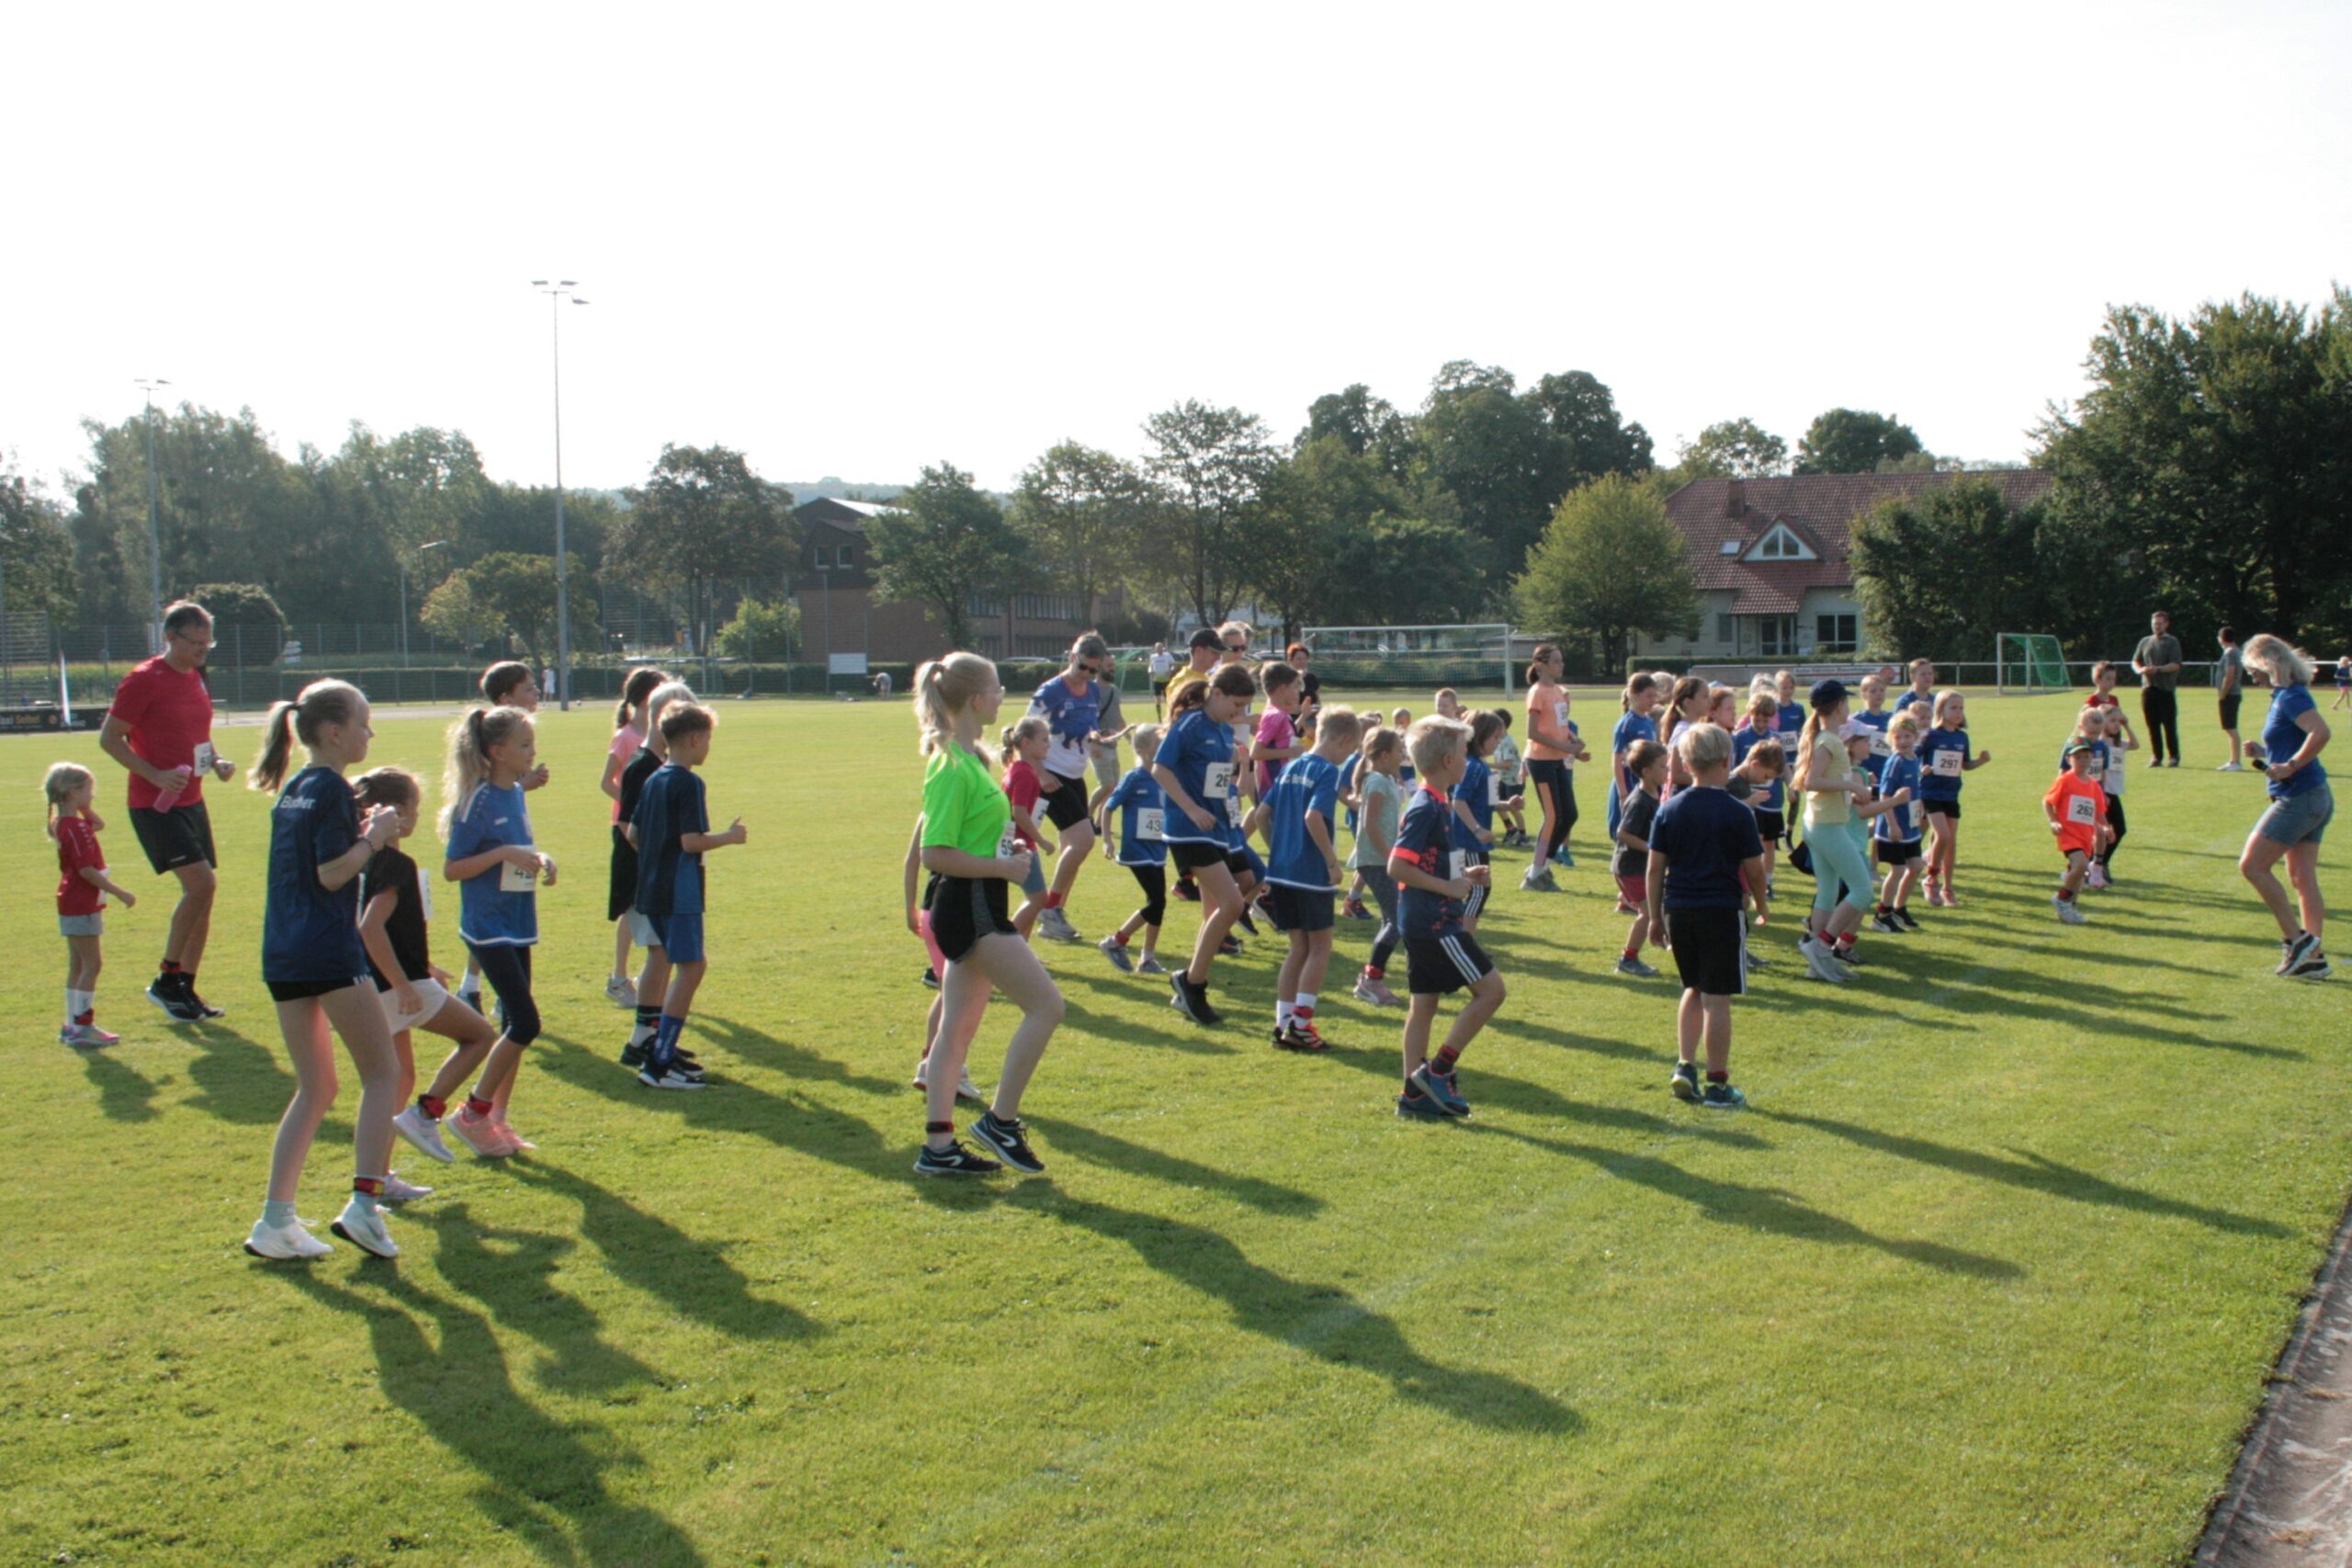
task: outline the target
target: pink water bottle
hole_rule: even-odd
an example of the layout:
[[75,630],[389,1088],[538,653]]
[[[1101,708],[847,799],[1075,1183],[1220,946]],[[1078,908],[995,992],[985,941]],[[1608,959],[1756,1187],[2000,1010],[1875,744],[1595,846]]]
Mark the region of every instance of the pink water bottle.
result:
[[171,771],[170,776],[177,781],[170,786],[160,790],[153,808],[158,812],[168,812],[175,807],[192,777],[192,770],[182,768]]

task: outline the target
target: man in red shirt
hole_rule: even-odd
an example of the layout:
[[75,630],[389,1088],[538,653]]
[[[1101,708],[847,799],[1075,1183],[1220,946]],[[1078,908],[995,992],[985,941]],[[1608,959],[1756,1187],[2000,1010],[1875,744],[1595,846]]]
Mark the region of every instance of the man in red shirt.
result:
[[206,943],[217,885],[214,842],[201,788],[208,773],[226,782],[234,768],[211,744],[212,705],[202,670],[213,643],[212,619],[202,606],[184,600],[166,608],[164,653],[137,665],[118,686],[99,738],[101,749],[129,772],[129,807],[133,829],[156,874],[175,874],[183,890],[171,921],[161,968],[146,995],[175,1021],[194,1022],[222,1015],[195,993],[195,975]]

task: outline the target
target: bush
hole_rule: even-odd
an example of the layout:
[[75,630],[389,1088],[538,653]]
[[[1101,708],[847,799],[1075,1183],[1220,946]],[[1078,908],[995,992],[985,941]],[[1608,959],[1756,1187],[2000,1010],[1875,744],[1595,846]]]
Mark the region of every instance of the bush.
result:
[[716,634],[716,651],[723,658],[748,660],[786,659],[797,632],[799,617],[797,607],[789,602],[768,604],[747,598],[741,602],[734,616]]
[[276,661],[286,637],[286,617],[269,592],[260,585],[246,583],[204,583],[192,588],[184,597],[204,606],[212,615],[217,639],[213,660],[236,659],[247,666],[265,665]]

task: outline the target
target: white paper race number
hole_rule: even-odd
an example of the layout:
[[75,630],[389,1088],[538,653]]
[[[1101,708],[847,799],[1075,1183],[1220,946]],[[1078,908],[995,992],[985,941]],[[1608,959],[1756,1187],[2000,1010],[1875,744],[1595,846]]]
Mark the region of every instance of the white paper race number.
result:
[[1875,757],[1883,758],[1894,755],[1894,749],[1886,730],[1873,728],[1870,733],[1870,745],[1871,754]]
[[1490,807],[1499,808],[1506,798],[1504,782],[1499,773],[1490,773],[1488,779],[1488,804]]
[[1465,868],[1465,852],[1456,849],[1448,852],[1448,879],[1458,880],[1464,875]]
[[1934,774],[1940,777],[1959,777],[1964,771],[1965,754],[1959,750],[1948,749],[1938,751],[1934,757],[1931,770]]
[[2096,826],[2098,819],[2098,804],[2088,796],[2075,795],[2068,796],[2067,814],[2069,824],[2083,826]]
[[1017,830],[1009,821],[1001,835],[996,852],[996,858],[1001,860],[1013,858],[1022,852]]
[[1136,815],[1136,837],[1140,840],[1151,842],[1162,841],[1164,834],[1164,808],[1137,808]]
[[214,768],[219,755],[210,741],[203,741],[195,746],[192,766],[198,773],[209,773]]
[[508,862],[501,863],[500,890],[506,893],[523,893],[536,890],[539,867],[535,863],[527,867]]
[[1557,700],[1553,705],[1554,729],[1557,733],[1566,735],[1569,722],[1570,705],[1566,700]]
[[1228,799],[1231,795],[1235,765],[1229,761],[1214,761],[1205,766],[1204,791],[1207,797],[1214,800]]

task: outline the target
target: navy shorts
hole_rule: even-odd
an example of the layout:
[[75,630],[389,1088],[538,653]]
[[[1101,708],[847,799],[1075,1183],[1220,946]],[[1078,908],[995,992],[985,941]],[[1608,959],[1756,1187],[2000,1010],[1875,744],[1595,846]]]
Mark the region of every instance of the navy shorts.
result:
[[1747,928],[1743,910],[1736,908],[1665,909],[1668,941],[1679,976],[1685,988],[1708,996],[1736,997],[1745,994],[1746,967],[1745,939]]
[[704,918],[701,912],[648,916],[658,935],[670,963],[674,965],[705,961]]
[[322,997],[348,988],[366,987],[372,992],[374,987],[370,976],[364,975],[333,979],[293,981],[265,981],[266,988],[274,1002],[297,1001]]
[[1930,816],[1941,815],[1958,821],[1962,816],[1960,799],[1956,798],[1947,800],[1928,799],[1922,802],[1925,811]]
[[1435,937],[1408,937],[1405,941],[1408,964],[1408,993],[1415,995],[1442,995],[1475,985],[1493,971],[1494,965],[1471,934],[1459,931]]
[[1332,930],[1335,924],[1334,894],[1330,889],[1311,889],[1273,883],[1267,893],[1266,908],[1275,927],[1285,932],[1314,932]]
[[130,813],[134,832],[153,870],[158,874],[200,862],[217,867],[217,857],[206,803],[200,800],[177,806],[169,811],[133,807]]

